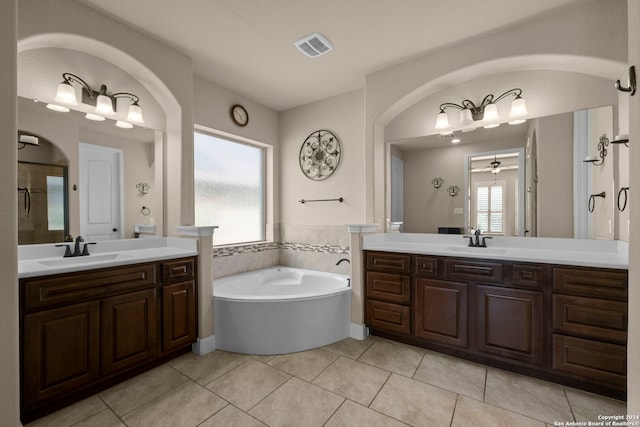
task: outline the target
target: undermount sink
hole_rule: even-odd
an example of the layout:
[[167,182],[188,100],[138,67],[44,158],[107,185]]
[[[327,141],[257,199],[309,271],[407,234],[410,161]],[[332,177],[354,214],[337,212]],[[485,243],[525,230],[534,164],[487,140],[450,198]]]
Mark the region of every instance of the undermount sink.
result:
[[92,263],[125,259],[132,258],[128,255],[120,254],[104,254],[102,255],[93,255],[73,257],[62,258],[53,260],[43,261],[39,261],[40,264],[46,266],[62,266],[67,265],[88,264]]
[[455,252],[462,252],[478,254],[506,254],[509,250],[505,248],[492,248],[482,247],[460,246],[451,246],[450,249]]

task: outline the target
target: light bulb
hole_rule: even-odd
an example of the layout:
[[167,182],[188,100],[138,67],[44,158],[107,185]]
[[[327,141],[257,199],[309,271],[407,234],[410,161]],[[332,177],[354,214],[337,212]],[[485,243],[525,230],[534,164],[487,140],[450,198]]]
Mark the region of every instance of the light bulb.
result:
[[55,104],[47,104],[47,106],[46,107],[51,110],[59,112],[69,112],[70,110],[69,108]]
[[62,81],[58,86],[55,101],[66,104],[71,105],[77,105],[76,93],[74,88],[68,81]]
[[449,127],[448,117],[446,113],[447,112],[442,111],[438,114],[437,119],[437,121],[435,127],[437,129],[445,129]]
[[131,123],[124,121],[117,120],[115,125],[120,128],[127,129],[133,128],[133,126]]
[[110,97],[100,94],[102,95],[98,95],[96,102],[96,112],[107,115],[111,115],[115,114],[113,107],[112,99]]
[[130,122],[141,124],[144,124],[141,107],[136,103],[134,103],[129,107],[127,119]]

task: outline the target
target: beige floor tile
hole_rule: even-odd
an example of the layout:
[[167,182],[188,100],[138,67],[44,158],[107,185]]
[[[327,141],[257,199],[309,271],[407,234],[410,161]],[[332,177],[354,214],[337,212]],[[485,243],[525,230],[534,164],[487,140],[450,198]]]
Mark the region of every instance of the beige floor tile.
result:
[[545,423],[516,413],[463,396],[459,396],[456,406],[452,424],[451,427],[465,427],[469,426],[480,427],[511,427],[515,426],[522,427],[545,427]]
[[332,344],[322,347],[325,349],[340,355],[354,359],[358,358],[375,342],[376,338],[372,336],[368,336],[365,340],[359,340],[351,338],[347,338]]
[[251,360],[227,373],[206,386],[207,388],[244,411],[248,410],[281,385],[291,376],[256,360]]
[[74,424],[74,427],[127,427],[118,417],[115,413],[110,410],[105,410],[77,424]]
[[34,421],[28,424],[28,427],[65,427],[73,425],[90,417],[108,408],[96,395],[88,398],[64,408],[47,416]]
[[256,419],[232,405],[228,405],[197,427],[265,427],[265,425]]
[[415,347],[387,340],[380,339],[375,342],[371,346],[358,360],[408,377],[412,377],[420,363],[425,352],[425,350]]
[[488,369],[485,394],[485,402],[552,424],[556,421],[573,420],[573,416],[564,392],[559,386],[530,378],[493,369]]
[[372,403],[369,407],[413,426],[422,426],[429,427],[450,425],[454,410],[457,395],[455,393],[396,374],[392,374]]
[[142,426],[165,427],[187,427],[196,426],[227,405],[227,402],[194,382],[189,382],[127,414],[123,418],[127,426],[134,427]]
[[487,367],[450,356],[432,352],[427,352],[413,377],[414,379],[452,391],[482,401],[484,398],[484,392]]
[[571,408],[575,417],[575,421],[595,422],[600,421],[597,415],[623,415],[627,413],[627,406],[625,402],[620,401],[588,393],[575,390],[566,390],[566,394]]
[[271,427],[281,427],[288,426],[292,427],[319,426],[323,425],[343,402],[343,398],[321,388],[294,377],[289,380],[252,409],[249,413]]
[[203,356],[199,356],[193,353],[189,353],[170,362],[170,365],[185,375],[203,385],[205,385],[248,360],[250,356],[218,350],[217,350]]
[[368,406],[381,388],[389,376],[390,372],[344,357],[340,357],[316,378],[313,383],[340,395],[366,406]]
[[128,380],[102,392],[99,395],[103,400],[117,415],[121,416],[175,388],[182,384],[191,381],[187,377],[178,372],[170,366],[165,364]]
[[406,427],[406,425],[385,415],[363,406],[347,399],[325,425],[325,427],[354,427],[358,426],[375,427]]
[[263,363],[267,363],[275,357],[277,356],[275,355],[250,355],[250,357]]
[[277,356],[268,363],[269,365],[282,370],[305,380],[310,381],[314,379],[317,375],[338,358],[337,354],[321,349],[316,349],[307,351]]

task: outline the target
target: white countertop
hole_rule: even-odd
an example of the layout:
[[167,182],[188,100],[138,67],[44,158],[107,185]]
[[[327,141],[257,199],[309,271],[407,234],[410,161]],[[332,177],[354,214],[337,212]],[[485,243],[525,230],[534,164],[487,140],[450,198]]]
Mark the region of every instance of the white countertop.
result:
[[381,233],[364,236],[363,241],[363,249],[390,252],[490,259],[543,263],[621,269],[628,269],[628,243],[623,241],[551,238],[505,237],[497,236],[487,241],[487,248],[468,247],[468,239],[463,239],[461,235],[429,234],[397,233]]
[[[148,238],[99,241],[96,245],[88,245],[90,256],[63,258],[65,247],[56,247],[52,244],[22,245],[18,246],[18,277],[23,278],[49,275],[117,266],[198,255],[197,240],[167,237],[152,237]],[[69,243],[71,247],[73,253],[73,243]],[[85,242],[79,247],[83,248]]]

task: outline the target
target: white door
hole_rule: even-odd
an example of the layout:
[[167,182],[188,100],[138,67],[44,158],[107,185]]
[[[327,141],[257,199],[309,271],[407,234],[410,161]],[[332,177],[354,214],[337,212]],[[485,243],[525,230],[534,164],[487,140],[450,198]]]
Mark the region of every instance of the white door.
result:
[[122,150],[89,144],[81,143],[79,149],[79,171],[80,233],[86,241],[94,241],[118,239],[122,237],[122,214],[121,192],[122,170]]

